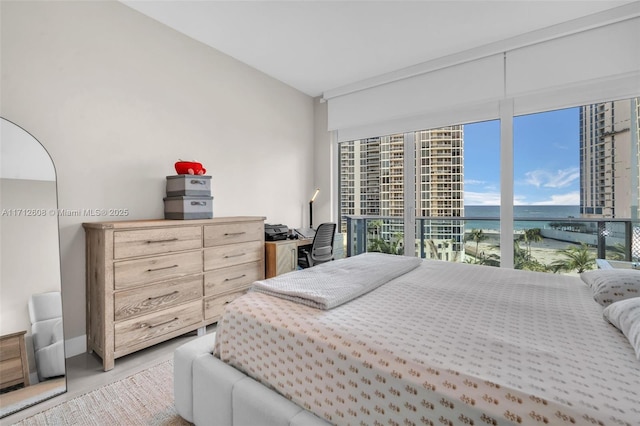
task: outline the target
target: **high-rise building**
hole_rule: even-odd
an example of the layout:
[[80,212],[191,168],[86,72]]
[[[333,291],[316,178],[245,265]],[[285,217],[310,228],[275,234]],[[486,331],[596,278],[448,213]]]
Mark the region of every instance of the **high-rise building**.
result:
[[[416,216],[421,217],[464,217],[464,159],[463,155],[464,147],[463,125],[456,125],[442,128],[420,131],[415,133],[416,157]],[[425,228],[422,236],[427,244],[421,245],[425,251],[422,255],[428,258],[434,258],[451,261],[464,259],[464,223],[458,220],[441,220],[431,219],[424,222]]]
[[[379,216],[387,219],[370,222],[370,236],[388,241],[398,241],[403,233],[404,195],[404,133],[381,137],[348,142],[340,144],[340,186],[341,194],[340,207],[342,216]],[[415,143],[416,179],[414,183],[417,217],[462,217],[464,212],[463,195],[463,130],[461,125],[414,132]],[[443,220],[424,220],[424,234],[418,238],[425,239],[423,256],[448,260],[462,259],[464,228],[461,221]],[[343,220],[343,233],[345,225]]]
[[586,218],[626,218],[637,217],[638,209],[638,172],[638,124],[637,117],[638,103],[636,99],[586,105],[580,108],[580,168],[581,172],[580,191],[580,214]]
[[[380,215],[380,138],[372,138],[340,144],[340,205],[342,216],[349,215],[371,215],[376,216]],[[346,231],[342,228],[341,232]]]

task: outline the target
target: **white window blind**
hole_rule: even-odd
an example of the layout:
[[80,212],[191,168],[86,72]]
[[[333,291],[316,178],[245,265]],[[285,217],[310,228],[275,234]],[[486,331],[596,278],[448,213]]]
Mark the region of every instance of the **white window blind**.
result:
[[375,80],[326,93],[325,98],[328,102],[328,130],[337,131],[338,141],[344,141],[456,124],[488,120],[499,117],[499,102],[506,99],[513,100],[516,115],[616,99],[640,96],[640,1],[611,10],[598,16],[594,15],[559,26],[512,40],[506,40],[498,45],[485,47],[478,52],[468,52],[466,61],[457,54],[450,63],[424,64],[422,73],[418,66],[404,74],[398,73]]
[[515,99],[514,113],[518,115],[610,100],[636,97],[640,92],[640,18],[634,18],[587,31],[513,50],[506,53],[506,97]]
[[[452,66],[373,87],[330,99],[328,104],[329,130],[338,130],[339,139],[344,142],[346,135],[352,136],[367,133],[366,128],[370,126],[381,133],[367,135],[374,136],[422,129],[427,121],[431,123],[454,113],[462,120],[474,119],[488,108],[495,108],[504,91],[504,54],[498,54],[484,58]],[[497,109],[494,109],[493,118],[497,115]]]

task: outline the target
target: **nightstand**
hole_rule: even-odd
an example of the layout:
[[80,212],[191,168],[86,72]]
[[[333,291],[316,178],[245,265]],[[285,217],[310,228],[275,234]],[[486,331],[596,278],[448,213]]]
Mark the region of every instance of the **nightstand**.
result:
[[2,389],[21,384],[25,386],[29,386],[29,371],[27,359],[27,355],[25,345],[25,338],[26,330],[9,334],[0,337],[0,389]]

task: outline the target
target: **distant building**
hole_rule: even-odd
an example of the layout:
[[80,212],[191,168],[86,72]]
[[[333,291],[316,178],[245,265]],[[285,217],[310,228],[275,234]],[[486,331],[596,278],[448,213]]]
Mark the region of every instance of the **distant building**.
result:
[[580,107],[580,168],[581,172],[580,191],[580,214],[586,218],[638,218],[638,135],[638,99],[606,102]]
[[[340,144],[340,201],[341,215],[367,215],[380,216],[380,138],[372,138]],[[345,233],[345,228],[340,231]]]
[[[420,131],[415,133],[417,170],[416,175],[416,200],[418,217],[464,217],[464,134],[462,125],[455,125],[442,128]],[[427,220],[425,224],[425,231],[423,236],[426,244],[421,245],[425,251],[424,257],[452,261],[464,259],[464,223],[458,220]]]
[[[353,141],[340,144],[340,208],[342,217],[349,215],[391,217],[399,220],[386,219],[381,222],[370,221],[369,237],[387,241],[398,240],[403,233],[404,195],[404,134],[386,136]],[[416,182],[412,183],[415,187],[416,217],[462,217],[464,213],[463,190],[463,129],[461,125],[415,132]],[[425,220],[425,231],[422,237],[425,241],[423,257],[447,260],[462,259],[464,231],[464,225],[458,220]],[[343,220],[343,233],[345,225]]]

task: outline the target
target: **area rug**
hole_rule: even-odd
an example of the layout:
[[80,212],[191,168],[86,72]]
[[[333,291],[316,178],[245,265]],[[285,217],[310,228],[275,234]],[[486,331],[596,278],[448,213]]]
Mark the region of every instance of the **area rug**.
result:
[[61,425],[143,425],[186,426],[191,424],[181,418],[177,413],[174,406],[173,383],[173,361],[170,360],[157,365],[63,403],[27,418],[15,424],[27,426],[36,425],[40,426]]

